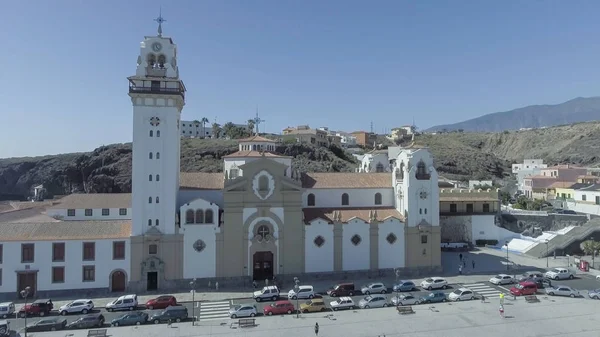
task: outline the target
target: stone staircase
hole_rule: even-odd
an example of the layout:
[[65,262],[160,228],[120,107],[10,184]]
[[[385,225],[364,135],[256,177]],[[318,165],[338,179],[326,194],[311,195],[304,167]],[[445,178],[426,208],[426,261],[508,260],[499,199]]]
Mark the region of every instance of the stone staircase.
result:
[[[538,243],[525,252],[526,255],[537,258],[542,258],[553,254],[555,250],[558,252],[563,250],[569,246],[569,245],[578,240],[582,241],[586,239],[596,232],[600,232],[600,218],[596,218],[589,221],[583,225],[572,229],[563,235],[558,235],[549,241],[547,245],[544,243]],[[600,239],[600,234],[597,235]]]

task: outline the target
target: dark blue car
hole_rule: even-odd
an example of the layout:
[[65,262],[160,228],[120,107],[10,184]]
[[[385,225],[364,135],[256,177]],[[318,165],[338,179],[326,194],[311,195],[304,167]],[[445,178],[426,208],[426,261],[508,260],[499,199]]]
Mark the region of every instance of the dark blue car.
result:
[[428,295],[420,298],[420,303],[433,303],[446,302],[446,295],[442,292],[433,292]]

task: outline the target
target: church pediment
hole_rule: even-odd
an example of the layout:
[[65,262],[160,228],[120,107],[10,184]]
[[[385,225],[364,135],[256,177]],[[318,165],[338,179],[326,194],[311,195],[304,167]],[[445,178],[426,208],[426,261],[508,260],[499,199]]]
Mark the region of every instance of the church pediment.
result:
[[224,188],[224,191],[246,191],[247,187],[247,183],[248,179],[247,178],[242,176],[237,178],[233,180],[226,180]]
[[147,230],[145,234],[147,236],[161,236],[163,233],[156,227],[153,226]]

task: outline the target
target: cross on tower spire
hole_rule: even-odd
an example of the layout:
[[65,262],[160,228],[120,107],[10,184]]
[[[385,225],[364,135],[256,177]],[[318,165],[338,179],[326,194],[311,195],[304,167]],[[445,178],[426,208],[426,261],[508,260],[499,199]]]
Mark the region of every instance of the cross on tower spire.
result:
[[259,124],[260,124],[267,121],[260,118],[259,115],[258,110],[258,106],[257,108],[256,115],[254,119],[253,119],[255,127],[256,127],[256,135],[260,134],[259,133]]
[[155,19],[153,20],[158,23],[158,36],[161,37],[162,37],[162,23],[166,22],[166,21],[162,16],[162,8],[160,8],[159,12],[159,16]]

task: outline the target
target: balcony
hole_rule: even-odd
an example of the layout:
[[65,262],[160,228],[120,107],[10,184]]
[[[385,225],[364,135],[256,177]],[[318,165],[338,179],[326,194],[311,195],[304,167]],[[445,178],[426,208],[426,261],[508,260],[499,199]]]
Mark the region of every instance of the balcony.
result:
[[130,82],[129,89],[129,93],[144,94],[151,94],[174,95],[178,95],[185,99],[185,88],[181,85],[177,88],[169,88],[152,85],[147,86],[145,85],[140,86]]
[[464,211],[458,211],[454,212],[450,211],[444,211],[440,210],[439,216],[460,216],[481,215],[495,215],[501,213],[497,211],[491,211],[487,212],[479,211],[470,212]]

